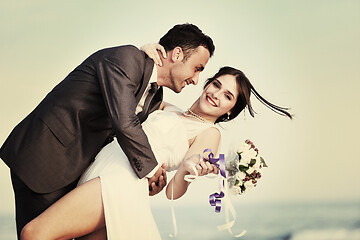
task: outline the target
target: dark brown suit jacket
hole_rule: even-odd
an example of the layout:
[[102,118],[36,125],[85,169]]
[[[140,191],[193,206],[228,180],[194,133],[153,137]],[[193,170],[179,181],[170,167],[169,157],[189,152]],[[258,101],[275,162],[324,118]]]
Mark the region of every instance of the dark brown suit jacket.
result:
[[81,175],[104,145],[105,141],[110,137],[116,135],[118,141],[128,158],[137,175],[141,178],[150,172],[157,164],[146,136],[142,129],[141,124],[135,113],[135,109],[149,81],[155,63],[134,46],[121,46],[101,50],[95,53],[88,58],[74,70],[47,95],[41,103],[21,122],[16,126],[0,149],[0,156],[3,160],[25,183],[32,190],[39,193],[48,193],[61,188],[73,182]]

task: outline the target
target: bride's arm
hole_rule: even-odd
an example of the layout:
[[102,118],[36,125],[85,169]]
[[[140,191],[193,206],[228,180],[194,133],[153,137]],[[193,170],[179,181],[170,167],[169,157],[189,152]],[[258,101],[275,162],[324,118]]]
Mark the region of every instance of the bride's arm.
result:
[[[203,152],[207,148],[211,149],[214,155],[215,155],[218,149],[219,144],[221,135],[218,129],[214,128],[209,128],[197,136],[192,144],[189,149],[182,163],[177,171],[174,176],[169,183],[166,189],[166,195],[169,200],[172,196],[172,188],[173,190],[173,199],[179,198],[185,194],[190,183],[184,180],[184,176],[190,174],[194,175],[192,168],[192,164],[195,164],[199,176],[205,175],[211,173],[219,174],[218,168],[212,164],[207,161],[205,161],[199,157]],[[206,160],[208,158],[208,154],[203,156]]]
[[154,62],[157,65],[162,66],[162,61],[160,55],[158,51],[160,51],[161,54],[163,58],[166,58],[166,51],[164,47],[158,43],[149,43],[151,44],[146,44],[140,47],[140,50],[144,51]]

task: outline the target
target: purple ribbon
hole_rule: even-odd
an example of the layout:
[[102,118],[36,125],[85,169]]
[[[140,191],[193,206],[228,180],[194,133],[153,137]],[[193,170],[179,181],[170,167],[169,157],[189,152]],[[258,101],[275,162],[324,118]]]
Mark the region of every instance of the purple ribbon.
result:
[[209,160],[208,161],[212,164],[213,164],[219,168],[221,176],[224,178],[223,180],[221,192],[212,194],[209,197],[209,202],[211,206],[215,206],[215,212],[218,213],[221,211],[221,197],[222,199],[225,195],[224,190],[223,192],[224,186],[224,182],[226,178],[225,165],[225,159],[224,154],[219,154],[219,158],[214,158],[214,154],[212,153],[211,149],[205,149],[203,153],[210,152],[208,156]]

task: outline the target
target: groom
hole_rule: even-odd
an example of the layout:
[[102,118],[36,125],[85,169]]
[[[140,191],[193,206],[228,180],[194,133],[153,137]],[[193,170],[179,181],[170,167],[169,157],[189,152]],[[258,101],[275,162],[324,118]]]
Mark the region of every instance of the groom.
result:
[[[193,24],[174,25],[158,42],[165,48],[167,56],[162,66],[154,66],[154,62],[134,46],[121,46],[101,50],[91,55],[54,88],[29,115],[14,128],[0,150],[0,156],[11,170],[11,177],[15,195],[17,231],[19,235],[24,225],[37,216],[52,204],[75,187],[80,176],[93,160],[102,147],[115,136],[139,178],[150,177],[149,184],[155,187],[149,194],[153,195],[161,191],[166,183],[162,168],[158,166],[146,136],[142,129],[141,124],[147,117],[149,113],[159,108],[162,98],[162,85],[178,93],[188,84],[196,84],[200,73],[213,53],[214,47],[212,40]],[[156,187],[152,181],[162,182]]]

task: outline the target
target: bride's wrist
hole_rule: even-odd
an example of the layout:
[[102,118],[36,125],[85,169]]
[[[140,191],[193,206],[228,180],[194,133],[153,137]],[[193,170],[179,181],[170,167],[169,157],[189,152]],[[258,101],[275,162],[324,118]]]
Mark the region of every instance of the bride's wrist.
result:
[[178,182],[179,180],[183,182],[185,181],[184,178],[186,175],[190,175],[190,172],[186,170],[187,169],[180,167],[182,168],[179,168],[175,175],[175,177],[177,180]]
[[186,175],[190,175],[191,173],[188,169],[188,167],[186,167],[186,163],[182,163],[179,168],[178,171],[179,174],[183,177]]

